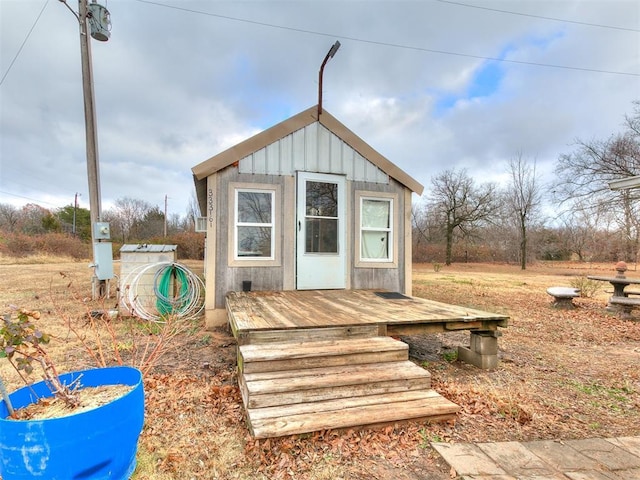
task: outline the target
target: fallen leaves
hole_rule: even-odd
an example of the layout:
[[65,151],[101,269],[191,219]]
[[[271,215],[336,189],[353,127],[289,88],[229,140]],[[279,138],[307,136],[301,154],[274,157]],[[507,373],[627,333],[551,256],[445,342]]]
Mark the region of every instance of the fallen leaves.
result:
[[[453,332],[412,339],[411,351],[425,353],[434,388],[463,408],[455,421],[436,424],[412,422],[375,430],[370,429],[316,432],[312,434],[256,441],[249,434],[235,371],[235,341],[224,329],[201,333],[201,341],[183,348],[145,379],[146,405],[145,427],[139,443],[138,468],[132,480],[208,479],[385,480],[414,480],[418,478],[455,478],[455,474],[430,447],[430,442],[463,442],[571,438],[636,434],[640,429],[640,323],[622,320],[605,311],[606,299],[576,299],[576,310],[566,311],[551,309],[546,287],[568,281],[566,276],[552,275],[557,267],[519,272],[516,267],[468,264],[446,268],[446,272],[434,273],[431,265],[414,267],[414,293],[438,300],[510,315],[511,321],[499,341],[500,368],[486,372],[459,362],[445,362],[440,352],[468,344],[468,332]],[[58,355],[73,366],[86,361],[78,347]],[[45,310],[49,305],[41,300],[36,307]],[[29,272],[34,276],[42,265]],[[422,284],[423,277],[433,283]]]

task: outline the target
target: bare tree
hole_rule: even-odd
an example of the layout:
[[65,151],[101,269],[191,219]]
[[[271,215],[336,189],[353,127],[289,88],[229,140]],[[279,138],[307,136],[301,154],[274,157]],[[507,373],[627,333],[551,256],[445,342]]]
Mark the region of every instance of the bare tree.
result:
[[474,228],[491,220],[498,208],[497,193],[495,184],[487,183],[477,186],[465,169],[458,170],[452,169],[444,172],[432,178],[431,182],[433,187],[428,198],[429,208],[440,218],[446,238],[446,246],[445,261],[446,265],[450,265],[452,260],[452,250],[455,234],[459,233],[464,237],[472,234]]
[[20,217],[20,226],[22,233],[29,235],[33,235],[46,233],[47,230],[45,226],[45,217],[51,213],[48,210],[36,204],[30,203],[22,206]]
[[412,220],[412,243],[413,245],[412,252],[415,262],[422,262],[434,259],[435,252],[433,248],[434,244],[440,244],[444,239],[441,223],[424,202],[413,204],[411,212]]
[[638,220],[640,211],[640,190],[610,191],[608,184],[612,181],[640,174],[640,102],[634,102],[634,113],[625,117],[625,131],[606,140],[577,141],[575,151],[561,156],[556,166],[556,181],[554,187],[554,193],[557,200],[569,209],[584,208],[590,214],[600,209],[605,209],[616,213],[619,226],[626,239],[626,246],[623,255],[628,258],[634,258],[640,242],[640,224]]
[[20,210],[16,207],[10,204],[0,204],[0,230],[11,233],[17,230],[20,218]]
[[192,191],[187,209],[185,223],[183,226],[183,231],[195,231],[195,226],[196,218],[202,216],[195,191]]
[[566,250],[577,257],[579,261],[605,261],[610,259],[606,256],[612,249],[618,249],[615,244],[619,243],[614,240],[612,233],[616,228],[615,219],[609,210],[603,208],[597,209],[591,208],[587,209],[578,204],[577,208],[562,215],[562,226],[559,232],[565,245]]
[[121,236],[123,244],[131,239],[136,240],[141,240],[139,233],[141,224],[147,215],[153,208],[149,203],[143,200],[128,197],[124,197],[116,200],[113,208],[106,212],[104,216],[111,224],[114,237]]
[[541,184],[539,179],[536,174],[536,164],[535,160],[531,163],[524,159],[520,152],[517,156],[509,160],[508,167],[510,178],[510,182],[506,191],[506,205],[510,214],[514,216],[517,226],[520,243],[520,263],[522,271],[526,269],[527,261],[527,252],[528,230],[534,218],[539,212],[542,200]]

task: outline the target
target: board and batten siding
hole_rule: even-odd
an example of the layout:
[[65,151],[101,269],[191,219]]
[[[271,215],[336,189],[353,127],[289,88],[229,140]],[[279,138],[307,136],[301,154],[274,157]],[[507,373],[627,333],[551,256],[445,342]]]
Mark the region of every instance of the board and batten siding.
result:
[[294,132],[240,160],[239,165],[239,173],[255,174],[295,176],[297,171],[328,173],[345,175],[348,180],[384,184],[389,184],[389,176],[321,124],[316,122]]
[[[250,280],[254,290],[279,290],[295,289],[295,213],[290,207],[295,204],[295,177],[291,176],[241,174],[234,166],[217,173],[217,189],[218,193],[215,266],[215,308],[224,308],[224,300],[227,292],[241,290],[243,281]],[[281,186],[280,204],[277,231],[280,235],[280,242],[276,242],[280,260],[279,265],[273,266],[232,266],[229,257],[229,231],[232,226],[232,203],[234,199],[230,192],[230,184],[272,184]],[[389,184],[377,184],[366,182],[349,182],[347,212],[348,258],[355,258],[359,226],[355,225],[356,211],[359,207],[356,192],[363,191],[372,194],[378,192],[395,194],[394,218],[396,227],[394,231],[394,246],[397,250],[397,266],[389,268],[376,268],[356,267],[353,261],[348,262],[348,288],[376,288],[402,292],[406,292],[405,258],[406,250],[405,238],[408,219],[404,213],[407,206],[407,198],[404,187],[391,178]]]
[[[296,205],[296,174],[305,171],[345,175],[347,179],[347,233],[348,247],[347,288],[375,288],[405,292],[407,287],[406,256],[407,207],[410,211],[410,193],[405,186],[386,174],[321,124],[315,123],[284,137],[210,176],[208,180],[210,193],[215,192],[215,218],[209,218],[210,230],[216,238],[208,244],[216,253],[207,255],[211,261],[206,268],[213,269],[214,300],[208,295],[207,308],[224,309],[226,293],[241,290],[243,281],[252,281],[252,290],[271,290],[275,291],[295,289]],[[277,185],[279,189],[277,212],[277,233],[280,239],[276,243],[278,262],[274,265],[241,265],[230,258],[230,231],[233,227],[233,186],[239,184],[243,186]],[[396,266],[384,267],[356,266],[356,243],[359,237],[356,210],[359,206],[358,192],[393,194],[395,199],[394,247],[397,251]]]
[[[289,187],[285,188],[286,177],[271,175],[253,175],[241,174],[236,167],[229,167],[216,174],[217,180],[217,223],[215,261],[215,308],[224,308],[226,294],[230,291],[240,291],[244,280],[251,280],[253,290],[273,290],[278,291],[283,289],[285,277],[284,271],[285,259],[284,248],[291,248],[285,238],[292,235],[284,229],[288,228],[290,232],[294,231],[294,227],[285,225],[286,198]],[[229,244],[232,215],[234,196],[230,194],[230,187],[231,183],[252,184],[262,184],[281,185],[280,206],[275,210],[281,213],[276,221],[279,226],[278,230],[282,237],[280,242],[276,242],[276,247],[279,251],[280,265],[276,266],[232,266],[229,257]]]

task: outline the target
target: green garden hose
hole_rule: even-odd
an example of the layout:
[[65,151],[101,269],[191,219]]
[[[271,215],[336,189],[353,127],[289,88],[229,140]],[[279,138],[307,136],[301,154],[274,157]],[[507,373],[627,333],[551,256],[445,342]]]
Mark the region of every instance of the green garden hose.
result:
[[154,277],[154,292],[157,298],[156,305],[159,314],[163,317],[174,314],[180,315],[183,311],[185,306],[190,304],[191,294],[190,286],[187,274],[183,269],[172,263],[157,271]]

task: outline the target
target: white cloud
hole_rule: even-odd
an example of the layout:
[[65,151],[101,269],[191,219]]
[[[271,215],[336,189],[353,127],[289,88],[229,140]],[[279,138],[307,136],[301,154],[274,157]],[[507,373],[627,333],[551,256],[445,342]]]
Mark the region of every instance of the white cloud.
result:
[[[428,187],[431,177],[448,168],[466,168],[479,178],[500,179],[507,159],[519,153],[538,159],[540,171],[550,172],[557,156],[570,150],[574,139],[604,138],[620,130],[624,114],[631,111],[632,101],[640,98],[640,77],[501,62],[499,83],[488,94],[470,98],[468,93],[488,78],[477,75],[492,62],[478,57],[504,57],[508,60],[640,74],[640,33],[511,15],[438,2],[359,1],[251,2],[183,0],[175,9],[129,0],[109,0],[113,26],[110,42],[92,42],[104,206],[123,196],[137,197],[159,206],[168,194],[173,212],[184,213],[193,188],[190,167],[316,103],[320,62],[336,38],[343,46],[325,68],[323,101],[326,109],[384,155]],[[0,88],[0,203],[34,201],[69,205],[76,191],[86,203],[84,128],[78,31],[74,18],[60,2],[50,2]],[[523,1],[507,4],[490,0],[481,5],[543,16],[637,28],[640,14],[634,2],[595,0],[589,2]],[[0,1],[0,75],[4,75],[43,5],[40,0]]]

